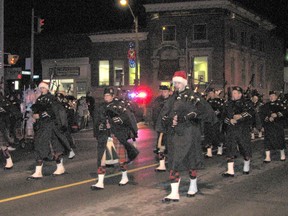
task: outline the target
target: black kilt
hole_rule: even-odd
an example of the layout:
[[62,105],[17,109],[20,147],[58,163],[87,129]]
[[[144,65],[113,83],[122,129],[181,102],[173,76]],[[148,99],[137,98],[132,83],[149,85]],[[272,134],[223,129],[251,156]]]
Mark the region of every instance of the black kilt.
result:
[[168,152],[168,166],[170,170],[174,170],[179,171],[195,169],[203,168],[203,157],[201,145],[201,134],[200,125],[196,125],[189,124],[191,125],[181,128],[183,129],[180,135],[172,131],[167,134]]

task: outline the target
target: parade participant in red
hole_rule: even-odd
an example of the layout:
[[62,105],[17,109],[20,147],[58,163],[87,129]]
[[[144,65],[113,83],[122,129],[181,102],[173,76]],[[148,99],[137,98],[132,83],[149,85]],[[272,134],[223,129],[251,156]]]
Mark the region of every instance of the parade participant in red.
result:
[[157,124],[156,131],[164,131],[164,127],[168,128],[167,134],[168,160],[168,166],[170,170],[170,174],[169,178],[171,181],[171,193],[162,200],[164,203],[172,201],[179,201],[180,198],[179,193],[179,187],[181,178],[180,175],[180,171],[185,170],[189,172],[190,180],[190,185],[187,194],[188,197],[192,197],[198,192],[197,183],[197,175],[196,170],[203,165],[203,158],[201,144],[201,137],[200,122],[202,117],[202,112],[200,107],[202,107],[202,99],[200,95],[196,95],[187,85],[187,76],[185,71],[176,71],[172,79],[175,91],[165,104],[160,113],[161,119],[162,119],[161,124]]

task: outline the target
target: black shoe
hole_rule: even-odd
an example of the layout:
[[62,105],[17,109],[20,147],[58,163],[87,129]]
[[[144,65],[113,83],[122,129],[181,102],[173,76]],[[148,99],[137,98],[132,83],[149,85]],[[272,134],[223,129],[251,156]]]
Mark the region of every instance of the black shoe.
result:
[[95,186],[92,185],[90,188],[92,190],[103,190],[105,188],[102,188]]
[[158,154],[159,153],[159,149],[157,148],[153,150],[153,153]]
[[187,193],[186,195],[188,198],[195,197],[196,193],[194,194],[189,194]]
[[267,163],[265,164],[272,162],[270,161],[265,161],[264,159],[263,163]]
[[221,175],[224,177],[234,177],[234,174],[224,173]]
[[11,167],[4,167],[4,170],[10,170],[14,167],[13,166]]
[[155,172],[166,172],[166,170],[156,169],[155,168]]
[[245,172],[244,170],[243,173],[245,175],[249,175],[249,171]]
[[179,199],[173,199],[167,198],[163,198],[162,201],[162,203],[166,203],[175,202],[179,202]]
[[118,183],[119,186],[126,186],[127,185],[129,181],[127,182],[123,184],[124,183]]
[[30,176],[26,178],[27,181],[36,180],[42,179],[42,177],[36,177]]
[[204,157],[207,159],[209,159],[213,157],[211,156],[205,155]]

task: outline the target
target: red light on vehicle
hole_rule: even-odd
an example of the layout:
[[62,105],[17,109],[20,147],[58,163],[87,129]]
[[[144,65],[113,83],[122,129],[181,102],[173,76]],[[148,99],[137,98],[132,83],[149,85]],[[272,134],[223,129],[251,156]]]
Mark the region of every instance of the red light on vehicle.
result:
[[136,94],[136,97],[134,99],[135,102],[139,104],[149,104],[151,102],[152,98],[152,90],[147,86],[140,86],[135,90]]
[[147,93],[145,92],[140,92],[137,96],[137,97],[142,98],[143,98],[143,99],[147,97]]

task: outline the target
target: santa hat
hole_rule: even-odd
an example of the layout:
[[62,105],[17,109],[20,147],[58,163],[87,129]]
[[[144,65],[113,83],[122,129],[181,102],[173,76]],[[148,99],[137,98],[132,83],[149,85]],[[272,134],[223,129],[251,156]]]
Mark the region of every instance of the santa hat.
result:
[[39,90],[40,88],[44,88],[48,90],[49,90],[49,84],[45,82],[41,82],[39,85]]
[[178,82],[182,83],[186,86],[188,83],[187,79],[187,75],[185,71],[176,71],[174,74],[173,78],[172,79],[173,82]]

